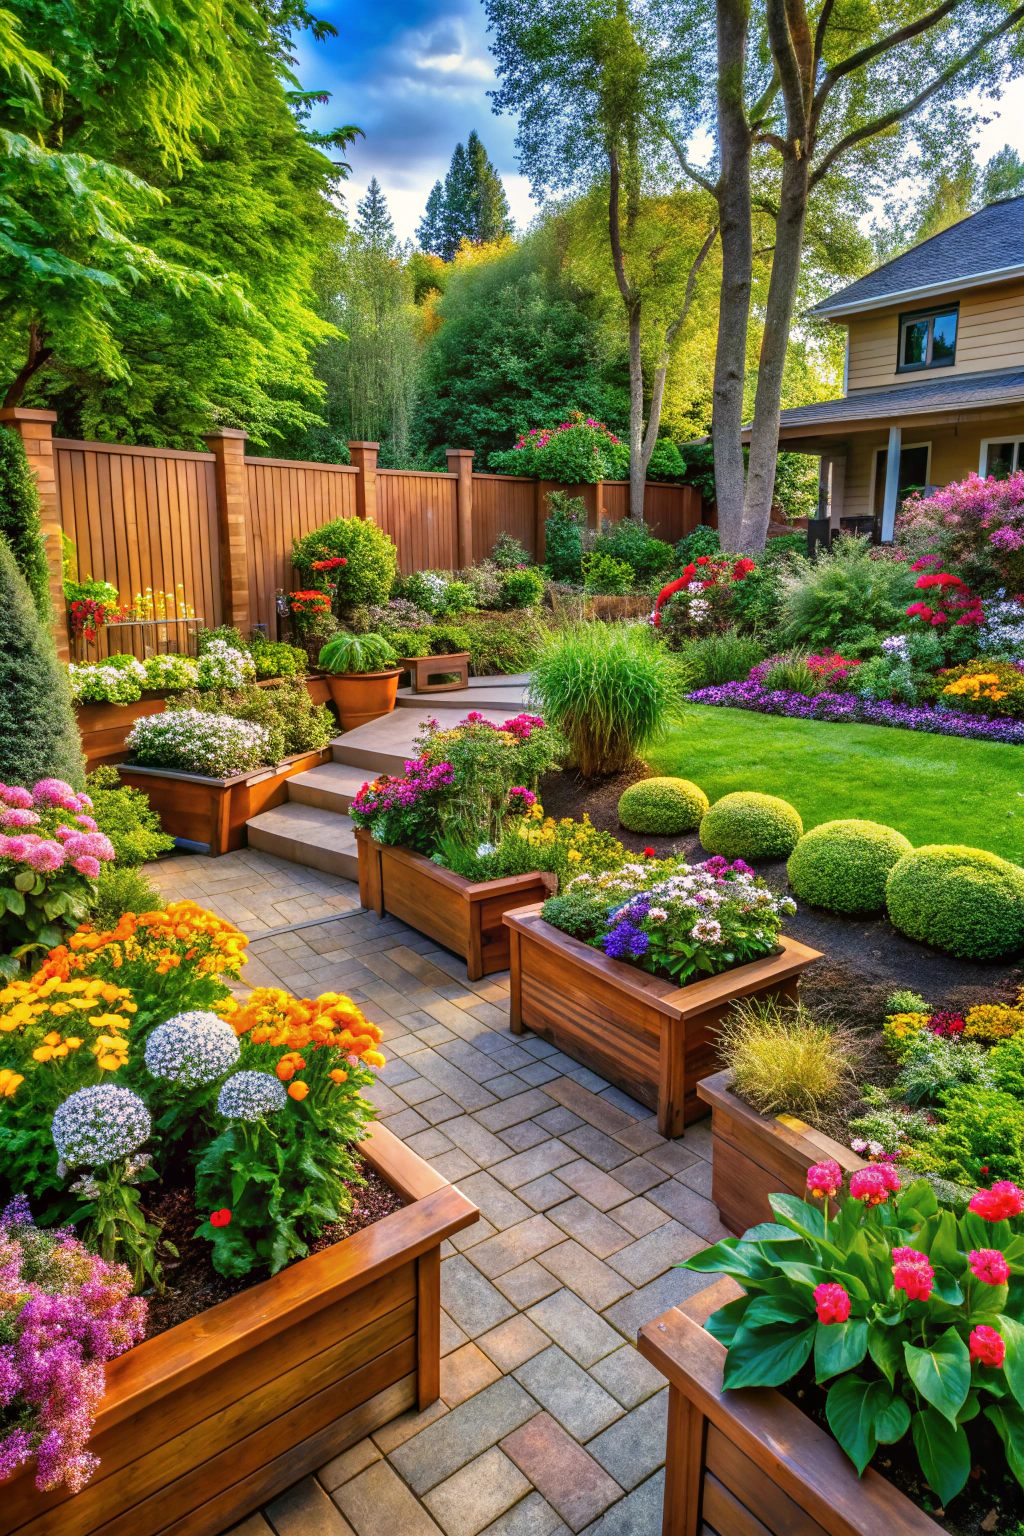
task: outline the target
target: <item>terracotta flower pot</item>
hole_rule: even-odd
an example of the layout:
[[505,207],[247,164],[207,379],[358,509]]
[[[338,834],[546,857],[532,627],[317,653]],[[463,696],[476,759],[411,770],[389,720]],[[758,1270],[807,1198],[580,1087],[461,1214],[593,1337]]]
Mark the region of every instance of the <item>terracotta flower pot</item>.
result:
[[374,673],[352,674],[328,674],[327,679],[333,700],[338,710],[342,729],[347,731],[393,711],[395,707],[400,668]]

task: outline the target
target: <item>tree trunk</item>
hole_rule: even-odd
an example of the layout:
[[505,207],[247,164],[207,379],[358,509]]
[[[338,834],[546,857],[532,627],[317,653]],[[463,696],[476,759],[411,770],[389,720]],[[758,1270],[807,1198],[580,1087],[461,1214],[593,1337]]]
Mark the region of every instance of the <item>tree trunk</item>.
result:
[[644,520],[644,502],[646,471],[646,461],[644,457],[643,384],[641,344],[641,307],[639,299],[635,299],[628,313],[629,341],[630,403],[629,517],[634,522],[642,524]]
[[745,478],[741,435],[747,336],[752,276],[752,226],[750,200],[750,134],[744,107],[745,65],[748,13],[744,0],[717,0],[718,77],[717,108],[721,173],[718,191],[723,265],[715,371],[712,422],[719,533],[723,550],[733,551],[741,549]]
[[772,504],[779,437],[782,378],[798,284],[808,192],[808,159],[790,149],[784,160],[779,212],[776,221],[776,238],[759,365],[739,549],[747,554],[764,550]]
[[52,355],[53,349],[45,345],[41,329],[34,320],[30,325],[27,358],[25,363],[13,379],[2,402],[4,408],[12,408],[19,405],[27,386],[36,373],[48,362]]

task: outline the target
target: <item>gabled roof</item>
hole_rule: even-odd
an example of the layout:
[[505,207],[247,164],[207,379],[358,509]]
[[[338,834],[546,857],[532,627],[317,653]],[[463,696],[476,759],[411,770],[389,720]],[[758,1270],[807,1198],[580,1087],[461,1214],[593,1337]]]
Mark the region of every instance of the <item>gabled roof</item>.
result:
[[[856,427],[859,422],[876,422],[951,410],[979,409],[1024,403],[1024,367],[996,373],[936,379],[926,382],[858,392],[839,398],[781,411],[780,432],[797,427],[812,430],[817,427]],[[745,441],[750,436],[749,424],[743,428]]]
[[1024,196],[993,203],[935,235],[816,305],[808,314],[828,320],[905,299],[909,305],[954,290],[1024,274]]

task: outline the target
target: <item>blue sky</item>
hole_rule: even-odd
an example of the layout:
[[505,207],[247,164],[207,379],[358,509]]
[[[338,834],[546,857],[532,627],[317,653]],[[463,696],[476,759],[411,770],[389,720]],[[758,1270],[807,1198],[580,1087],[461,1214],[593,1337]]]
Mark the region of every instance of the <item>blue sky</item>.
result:
[[[517,173],[514,148],[515,120],[493,114],[486,91],[495,84],[483,8],[479,0],[314,0],[313,10],[336,25],[339,36],[317,46],[306,37],[299,41],[300,75],[305,87],[331,90],[333,101],[315,114],[316,127],[356,122],[367,134],[348,155],[354,169],[345,200],[351,213],[374,173],[384,189],[401,238],[413,236],[431,186],[447,169],[454,146],[476,128],[504,181],[512,212],[523,228],[537,211],[525,179]],[[979,133],[978,158],[985,160],[1008,142],[1024,154],[1024,80],[1009,88],[991,120]]]

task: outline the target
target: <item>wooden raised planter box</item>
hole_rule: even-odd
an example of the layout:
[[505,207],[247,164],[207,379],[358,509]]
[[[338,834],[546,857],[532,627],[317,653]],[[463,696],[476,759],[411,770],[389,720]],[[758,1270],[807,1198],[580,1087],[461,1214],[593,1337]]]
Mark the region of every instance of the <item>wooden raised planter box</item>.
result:
[[511,935],[511,1029],[520,1034],[525,1025],[657,1113],[659,1133],[667,1137],[682,1136],[685,1125],[708,1113],[697,1092],[697,1082],[715,1072],[717,1028],[734,1000],[755,995],[796,1000],[799,975],[821,955],[791,938],[781,937],[779,952],[681,988],[606,955],[544,921],[538,905],[506,913],[504,921]]
[[[409,673],[413,692],[417,694],[436,693],[468,688],[470,653],[462,652],[443,655],[399,659],[398,666]],[[447,674],[458,674],[453,681],[430,682],[431,677],[442,677]]]
[[465,958],[470,981],[508,968],[510,961],[509,932],[502,922],[507,910],[546,898],[557,890],[557,876],[540,872],[475,883],[406,848],[376,843],[368,829],[356,829],[360,898],[362,905],[382,917],[389,912]]
[[737,1236],[752,1226],[775,1219],[767,1199],[770,1193],[790,1193],[805,1198],[807,1169],[826,1159],[833,1159],[849,1174],[868,1164],[848,1148],[793,1116],[768,1117],[757,1112],[731,1091],[732,1073],[723,1071],[706,1078],[697,1086],[698,1097],[711,1107],[713,1148],[713,1199],[724,1225]]
[[123,764],[118,766],[122,783],[145,792],[167,835],[204,846],[212,857],[246,846],[246,821],[262,812],[285,803],[288,779],[331,759],[330,746],[315,751],[297,754],[272,765],[229,778],[217,779],[166,769]]
[[638,1349],[670,1382],[662,1536],[699,1536],[702,1531],[724,1536],[940,1536],[941,1527],[870,1466],[861,1478],[833,1438],[773,1388],[722,1391],[725,1347],[701,1326],[711,1313],[743,1292],[731,1279],[723,1279],[640,1329]]
[[409,1202],[403,1209],[127,1352],[105,1366],[106,1389],[90,1444],[101,1465],[81,1493],[36,1491],[33,1465],[6,1484],[0,1496],[0,1536],[216,1536],[292,1484],[411,1407],[424,1408],[440,1395],[440,1244],[478,1219],[472,1203],[383,1127],[373,1126],[361,1149],[367,1161]]

